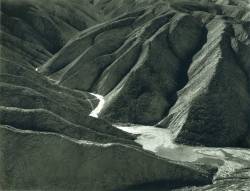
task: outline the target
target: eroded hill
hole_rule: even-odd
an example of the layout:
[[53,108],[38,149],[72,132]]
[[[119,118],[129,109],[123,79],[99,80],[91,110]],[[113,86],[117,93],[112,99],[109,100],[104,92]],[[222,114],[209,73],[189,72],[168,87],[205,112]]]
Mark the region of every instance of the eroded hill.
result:
[[[250,176],[247,158],[250,145],[250,23],[250,2],[246,0],[202,1],[154,0],[95,0],[91,1],[79,0],[68,1],[64,0],[41,1],[37,0],[2,0],[1,16],[0,105],[0,188],[4,190],[85,190],[89,191],[122,190],[172,190],[176,189],[187,190],[213,190],[230,189],[230,180],[235,190],[248,188]],[[214,149],[213,163],[206,156],[205,148],[199,148],[204,152],[202,158],[196,161],[165,159],[145,150],[134,140],[138,137],[114,127],[114,123],[150,125],[168,129],[172,134],[175,143],[188,145],[216,147],[243,147],[247,149],[237,150],[237,155],[229,154],[234,151]],[[104,96],[104,104],[97,118],[89,116],[97,106],[99,101],[93,92]],[[220,177],[221,166],[231,169],[226,177]],[[242,166],[232,166],[233,161],[241,161]],[[224,159],[230,159],[230,163]]]

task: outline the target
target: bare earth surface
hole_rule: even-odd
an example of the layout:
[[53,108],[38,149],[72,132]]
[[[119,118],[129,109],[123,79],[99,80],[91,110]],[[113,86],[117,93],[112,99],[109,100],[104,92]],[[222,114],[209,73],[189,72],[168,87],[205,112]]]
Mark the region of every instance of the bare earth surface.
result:
[[244,0],[64,0],[1,0],[0,80],[0,190],[8,190],[21,191],[25,190],[64,191],[74,190],[85,191],[205,191],[250,190],[250,0]]

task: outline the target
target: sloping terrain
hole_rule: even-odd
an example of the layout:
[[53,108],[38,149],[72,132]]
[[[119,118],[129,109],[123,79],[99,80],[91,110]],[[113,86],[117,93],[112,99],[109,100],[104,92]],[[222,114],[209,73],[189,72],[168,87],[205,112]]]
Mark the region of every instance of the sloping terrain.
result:
[[[156,4],[116,17],[112,20],[88,29],[84,31],[69,42],[54,56],[38,69],[39,72],[55,79],[59,84],[75,89],[86,91],[92,91],[105,96],[105,104],[99,116],[114,122],[133,123],[151,125],[157,124],[162,127],[171,128],[177,136],[177,142],[213,146],[249,146],[248,140],[249,132],[249,68],[248,52],[249,44],[249,8],[235,5],[213,4],[193,1],[191,2],[180,2],[166,3],[165,8],[161,8]],[[230,136],[228,140],[224,141],[223,136]],[[122,1],[121,7],[126,2]]]
[[[14,129],[10,127],[2,126],[0,129],[2,151],[3,155],[1,168],[1,172],[5,172],[1,177],[1,181],[2,189],[32,190],[36,189],[49,190],[111,190],[117,190],[131,187],[143,184],[146,182],[154,184],[162,184],[169,188],[178,186],[193,185],[201,185],[210,183],[214,169],[209,170],[196,167],[190,164],[182,164],[158,158],[150,153],[147,153],[135,148],[120,144],[102,144],[94,142],[81,141],[67,138],[61,135],[49,133],[38,133],[30,131],[23,131]],[[18,160],[13,159],[18,157]]]
[[[90,33],[82,34],[79,39],[71,41],[43,66],[37,70],[43,73],[50,74],[66,65],[68,65],[62,69],[59,84],[72,88],[89,91],[95,91],[100,94],[107,95],[108,103],[104,108],[101,115],[105,115],[110,120],[119,120],[123,122],[144,123],[151,123],[158,122],[162,117],[164,113],[171,105],[175,93],[184,79],[180,79],[186,64],[181,65],[181,56],[185,63],[189,58],[188,54],[198,47],[202,37],[201,34],[203,30],[201,24],[188,15],[171,12],[167,12],[154,18],[142,26],[136,24],[136,18],[140,16],[143,12],[135,12],[135,17],[126,16],[128,18],[115,21]],[[190,22],[194,25],[192,30],[185,37],[193,47],[190,49],[184,45],[179,52],[179,56],[169,47],[177,48],[174,44],[186,39],[176,39],[175,35],[188,25]],[[65,59],[64,55],[71,51],[73,47],[83,47],[83,44],[90,47],[82,53],[75,52]],[[169,37],[170,44],[164,44],[163,41],[168,30],[171,30]],[[86,76],[87,81],[83,83],[78,79],[82,76]],[[106,32],[102,32],[103,27],[112,28]],[[169,62],[165,62],[166,58],[170,58]],[[135,23],[133,29],[129,26]],[[154,65],[155,61],[160,64]],[[152,110],[157,110],[154,114]],[[127,33],[128,37],[124,39]],[[122,86],[120,91],[117,90]],[[155,103],[160,100],[159,104]],[[169,99],[164,99],[169,96]],[[167,71],[169,75],[164,72]]]
[[[185,142],[191,144],[201,143],[205,145],[214,146],[238,146],[242,144],[246,145],[248,137],[245,136],[248,134],[249,124],[249,86],[248,77],[245,72],[246,71],[240,64],[231,46],[232,31],[230,24],[226,23],[219,19],[217,19],[210,22],[207,26],[209,30],[208,36],[208,40],[201,50],[196,54],[188,71],[189,80],[185,87],[179,92],[178,98],[176,103],[171,109],[167,118],[166,118],[159,123],[160,126],[166,126],[173,129],[176,132],[180,131],[177,137],[178,142]],[[226,139],[223,137],[229,137]]]
[[[246,0],[192,0],[71,0],[1,0],[1,40],[0,77],[0,190],[75,190],[98,191],[122,190],[126,191],[143,190],[243,190],[249,188],[250,172],[250,55],[250,2]],[[136,126],[130,124],[140,124],[145,126]]]
[[87,2],[79,0],[75,0],[70,2],[66,1],[53,0],[51,1],[21,0],[22,1],[9,0],[5,0],[1,2],[2,7],[1,11],[3,31],[8,34],[26,41],[33,43],[42,47],[49,51],[49,52],[54,53],[60,49],[70,38],[78,32],[98,23],[103,21],[104,17],[93,6]]

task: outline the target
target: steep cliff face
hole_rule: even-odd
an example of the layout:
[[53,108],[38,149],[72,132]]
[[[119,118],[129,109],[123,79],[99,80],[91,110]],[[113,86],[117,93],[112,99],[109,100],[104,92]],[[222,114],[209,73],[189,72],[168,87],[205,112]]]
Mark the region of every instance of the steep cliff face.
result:
[[[104,10],[112,4],[119,6],[122,16],[116,17],[112,20],[88,29],[74,38],[43,66],[39,67],[39,72],[48,75],[58,81],[59,84],[75,89],[87,91],[93,91],[105,96],[105,104],[99,116],[113,122],[135,123],[149,125],[157,124],[162,127],[169,128],[175,133],[177,142],[210,146],[247,146],[249,131],[249,71],[248,62],[249,8],[241,3],[237,4],[222,2],[215,3],[194,1],[190,2],[154,2],[146,1],[129,3],[125,0],[119,3],[99,1],[101,2],[91,2],[98,7],[103,3],[100,9]],[[134,6],[132,13],[126,13],[128,6]],[[150,5],[140,8],[141,3]],[[224,136],[230,137],[225,141]]]
[[[88,91],[95,91],[100,94],[106,95],[107,102],[101,114],[105,118],[112,120],[123,122],[142,123],[155,123],[159,121],[172,104],[174,94],[184,81],[184,73],[192,54],[200,45],[203,40],[202,35],[205,30],[202,25],[191,16],[174,12],[166,12],[142,24],[137,22],[142,12],[137,12],[134,17],[116,20],[102,27],[98,30],[93,30],[86,34],[83,34],[78,38],[70,42],[45,64],[38,69],[41,73],[56,75],[53,72],[57,69],[60,76],[58,83],[68,87]],[[65,59],[64,55],[76,48],[80,50],[83,45],[87,47],[84,52],[75,52]],[[81,77],[86,78],[85,83],[79,80]],[[182,35],[182,30],[187,31]],[[106,27],[111,29],[105,30]],[[160,103],[156,104],[159,99]],[[181,38],[176,37],[181,35]]]
[[210,146],[239,146],[241,143],[246,145],[246,136],[248,132],[249,106],[249,85],[248,78],[244,69],[237,59],[236,55],[231,46],[232,35],[233,31],[230,24],[217,18],[207,24],[208,31],[207,42],[199,52],[195,55],[188,71],[188,76],[189,80],[185,87],[179,93],[176,104],[171,109],[167,118],[163,119],[158,125],[168,127],[177,133],[177,141],[192,144],[202,144]]
[[[246,182],[250,179],[249,167],[250,126],[250,2],[246,0],[195,0],[191,1],[183,0],[68,0],[2,0],[1,8],[0,104],[0,190],[85,190],[89,191],[118,190],[211,190],[244,189],[250,186]],[[134,132],[140,136],[129,133],[134,125],[126,132],[116,127],[117,123],[145,125]],[[199,158],[191,161],[185,159],[187,155],[199,153]],[[184,145],[215,147],[243,147],[247,149],[193,147]],[[156,140],[145,144],[156,154],[144,150],[145,141]],[[92,114],[97,106],[100,111],[97,116]],[[103,100],[99,97],[92,93],[103,95]],[[171,148],[165,142],[171,142]],[[228,180],[234,182],[231,187]]]

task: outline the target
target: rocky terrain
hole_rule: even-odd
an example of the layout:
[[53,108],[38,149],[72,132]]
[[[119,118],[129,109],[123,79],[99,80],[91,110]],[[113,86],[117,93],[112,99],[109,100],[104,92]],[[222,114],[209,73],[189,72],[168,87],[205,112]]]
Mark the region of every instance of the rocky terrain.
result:
[[0,107],[0,190],[64,190],[109,191],[216,190],[250,190],[250,0],[82,0],[1,0]]

